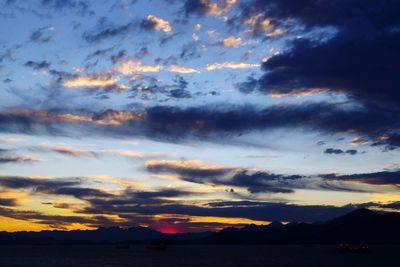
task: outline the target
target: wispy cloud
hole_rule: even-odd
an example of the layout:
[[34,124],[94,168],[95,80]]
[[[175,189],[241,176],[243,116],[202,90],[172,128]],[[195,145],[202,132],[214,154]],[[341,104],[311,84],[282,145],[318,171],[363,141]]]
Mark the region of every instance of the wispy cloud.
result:
[[175,73],[187,74],[190,73],[199,73],[199,71],[193,68],[184,67],[176,65],[172,65],[171,67],[170,65],[169,71]]
[[162,65],[150,66],[146,65],[142,65],[142,63],[134,60],[127,60],[129,61],[119,62],[117,65],[117,71],[120,73],[125,75],[137,73],[147,73],[145,72],[153,73],[158,72],[162,69]]
[[115,86],[119,80],[118,78],[114,77],[111,75],[104,74],[102,75],[82,76],[66,79],[62,81],[62,85],[66,87],[99,87],[103,88],[106,87]]
[[224,62],[222,63],[217,63],[207,64],[206,68],[208,71],[212,71],[220,69],[226,69],[224,68],[231,69],[238,69],[255,68],[259,68],[260,66],[260,64],[252,64],[241,62]]
[[242,43],[242,39],[239,37],[235,37],[231,36],[231,37],[226,38],[221,41],[221,44],[226,47],[229,48],[237,47],[238,46]]
[[185,3],[184,7],[186,14],[189,14],[193,13],[201,15],[213,15],[215,16],[220,15],[227,12],[236,4],[236,0],[223,0],[216,2],[211,1],[207,0],[186,0]]
[[145,29],[149,29],[153,30],[160,31],[160,30],[166,33],[168,33],[172,31],[172,28],[169,22],[153,15],[148,15],[147,18],[142,21],[141,26]]
[[0,156],[0,164],[13,163],[29,163],[36,162],[40,161],[40,159],[32,157],[18,156]]

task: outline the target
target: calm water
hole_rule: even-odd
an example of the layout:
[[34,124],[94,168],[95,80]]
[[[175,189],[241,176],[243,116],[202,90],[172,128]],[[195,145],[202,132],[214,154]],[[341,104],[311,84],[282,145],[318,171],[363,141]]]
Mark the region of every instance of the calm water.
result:
[[354,267],[383,266],[392,267],[390,266],[400,267],[400,247],[390,246],[371,247],[372,252],[368,254],[345,254],[337,252],[334,246],[316,246],[312,247],[294,246],[177,246],[171,246],[165,251],[152,251],[143,246],[132,246],[128,249],[118,249],[111,245],[107,246],[22,246],[0,247],[0,267],[24,266],[67,267],[98,267],[107,266],[111,267],[136,266],[216,266],[220,267],[229,266],[245,266],[284,267],[293,266],[300,267],[349,266]]

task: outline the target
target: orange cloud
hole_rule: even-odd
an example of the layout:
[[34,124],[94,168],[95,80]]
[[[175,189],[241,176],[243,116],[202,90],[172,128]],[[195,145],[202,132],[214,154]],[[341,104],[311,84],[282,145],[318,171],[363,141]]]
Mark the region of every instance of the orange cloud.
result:
[[274,26],[269,19],[265,18],[261,13],[248,18],[244,22],[245,24],[249,26],[249,28],[244,32],[249,33],[256,33],[263,32],[269,37],[273,37],[278,36],[283,34],[284,32],[283,30]]
[[219,3],[212,2],[208,0],[201,0],[201,2],[207,9],[207,14],[210,15],[220,15],[228,11],[236,4],[236,0],[228,0],[217,2]]
[[226,38],[221,41],[222,45],[226,47],[231,48],[235,47],[241,44],[242,43],[242,39],[239,37],[236,38],[232,36],[227,38]]
[[185,74],[194,73],[198,73],[199,71],[195,69],[191,68],[183,67],[175,65],[172,65],[169,69],[170,72],[177,73]]
[[319,93],[322,93],[326,91],[326,89],[322,88],[315,88],[311,89],[302,89],[294,90],[293,92],[283,93],[275,93],[273,92],[269,95],[274,98],[289,97],[303,97],[308,96]]
[[167,33],[172,31],[172,29],[169,22],[160,18],[157,17],[153,15],[149,15],[147,18],[147,22],[148,21],[154,25],[154,29],[157,30],[161,30]]
[[29,116],[33,117],[37,120],[43,122],[57,122],[80,123],[91,123],[99,125],[112,126],[117,126],[129,121],[139,121],[144,119],[144,115],[140,113],[127,112],[121,111],[110,111],[93,117],[91,116],[72,114],[68,113],[64,114],[57,114],[51,113],[44,111],[37,111],[25,110],[13,109],[5,112],[5,114],[20,115]]
[[124,62],[120,62],[117,66],[117,71],[122,74],[126,75],[135,73],[158,72],[163,68],[159,65],[153,66],[142,65],[141,63],[133,60],[129,60]]
[[118,78],[107,75],[106,74],[102,75],[82,76],[81,76],[69,79],[66,80],[62,82],[63,86],[68,87],[107,87],[114,86],[118,83]]

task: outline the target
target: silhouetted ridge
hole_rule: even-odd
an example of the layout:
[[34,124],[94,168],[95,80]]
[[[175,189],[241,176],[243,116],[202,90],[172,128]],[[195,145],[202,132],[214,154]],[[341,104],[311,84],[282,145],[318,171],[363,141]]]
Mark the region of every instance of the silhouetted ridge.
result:
[[[313,224],[303,223],[293,223],[286,225],[280,225],[278,228],[278,224],[262,226],[252,226],[244,227],[242,231],[222,231],[206,238],[203,242],[214,244],[242,244],[246,243],[251,244],[305,244],[309,243],[334,244],[345,242],[350,243],[376,243],[385,244],[400,243],[400,214],[390,213],[377,213],[367,209],[359,209],[345,215],[324,223]],[[256,232],[256,228],[263,229]]]

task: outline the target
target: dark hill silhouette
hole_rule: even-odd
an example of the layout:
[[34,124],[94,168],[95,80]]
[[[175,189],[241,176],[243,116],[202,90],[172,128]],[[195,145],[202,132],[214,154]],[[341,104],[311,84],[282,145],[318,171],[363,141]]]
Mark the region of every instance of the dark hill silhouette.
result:
[[400,244],[400,214],[396,213],[377,213],[367,209],[360,209],[345,215],[324,223],[312,224],[303,223],[291,224],[278,228],[265,228],[255,232],[252,227],[251,231],[223,231],[207,237],[203,240],[205,243],[218,244],[245,244],[249,243],[258,244],[326,244],[349,243],[384,244]]
[[153,240],[163,240],[183,244],[188,243],[211,244],[333,244],[342,243],[375,244],[400,244],[400,213],[378,213],[365,209],[360,209],[324,223],[313,224],[305,223],[291,223],[286,225],[276,222],[269,225],[248,225],[242,228],[228,228],[216,233],[211,232],[195,233],[167,234],[161,233],[153,229],[144,227],[120,228],[121,227],[101,228],[94,230],[56,231],[0,233],[0,244],[32,244],[109,243],[138,243],[149,242]]

